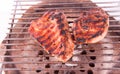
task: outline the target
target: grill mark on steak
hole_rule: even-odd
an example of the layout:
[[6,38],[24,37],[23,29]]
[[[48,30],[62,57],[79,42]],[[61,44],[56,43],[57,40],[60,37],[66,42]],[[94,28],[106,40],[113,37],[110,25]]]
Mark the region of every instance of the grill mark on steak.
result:
[[57,27],[60,29],[64,28],[64,24],[62,23]]
[[83,23],[88,23],[92,22],[92,19],[89,18],[89,19],[84,20]]
[[102,17],[99,15],[98,15],[94,15],[98,18]]
[[[45,45],[45,48],[47,48],[53,43],[49,41],[50,42],[45,42],[47,43],[43,45]],[[52,37],[52,34],[50,34],[46,40],[47,41]],[[41,43],[41,40],[40,41]],[[44,41],[45,41],[45,40],[44,39]]]
[[85,42],[87,40],[84,38],[76,38],[76,41],[79,42]]
[[54,53],[55,55],[54,51],[58,50],[56,51],[59,52],[59,48],[57,48],[58,46],[53,43],[52,46],[53,47],[48,48],[48,51],[51,55],[52,54]]
[[60,17],[61,18],[57,19],[57,23],[60,24],[62,23],[63,19]]
[[58,44],[54,43],[56,41],[54,41],[50,43],[49,42],[50,46],[48,45],[47,44],[48,48],[49,49],[47,49],[50,54],[55,54],[54,51],[60,52],[59,51],[59,49],[57,45],[59,45],[59,42]]
[[85,25],[81,27],[84,28],[82,29],[88,30],[89,27]]
[[61,53],[57,56],[64,55],[65,55],[65,52],[64,51],[60,52]]
[[96,32],[96,34],[92,35],[91,39],[92,38],[94,38],[102,34],[103,32],[104,31],[100,31]]
[[107,18],[104,17],[102,20],[102,22],[106,23],[107,19]]
[[66,34],[65,30],[61,30],[60,35],[66,35]]
[[63,19],[57,19],[57,23],[60,24],[62,23]]

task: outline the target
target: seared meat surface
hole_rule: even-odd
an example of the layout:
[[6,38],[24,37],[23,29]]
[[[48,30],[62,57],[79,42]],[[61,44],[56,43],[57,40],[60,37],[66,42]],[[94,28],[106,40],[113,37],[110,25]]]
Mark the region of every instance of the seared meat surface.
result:
[[32,36],[37,39],[37,40],[43,47],[45,51],[53,56],[54,56],[60,61],[65,62],[70,59],[73,53],[74,48],[74,44],[71,38],[71,36],[69,32],[68,31],[69,28],[67,20],[64,14],[65,13],[60,12],[57,10],[51,10],[47,12],[40,18],[31,22],[31,24],[29,28],[29,31]]
[[79,18],[78,19],[74,21],[73,26],[73,32],[75,39],[75,40],[77,44],[88,43],[95,43],[103,39],[107,33],[109,25],[109,19],[108,15],[101,9],[100,8],[96,9],[90,9],[87,11],[83,11],[82,14],[81,12]]

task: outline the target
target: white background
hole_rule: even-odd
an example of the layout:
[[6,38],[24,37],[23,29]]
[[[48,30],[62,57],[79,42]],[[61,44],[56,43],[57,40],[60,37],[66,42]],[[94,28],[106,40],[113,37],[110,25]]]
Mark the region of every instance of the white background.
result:
[[0,3],[0,44],[1,42],[4,38],[5,37],[7,32],[8,32],[7,28],[9,27],[8,23],[11,21],[9,21],[11,10],[13,7],[13,0],[2,0]]

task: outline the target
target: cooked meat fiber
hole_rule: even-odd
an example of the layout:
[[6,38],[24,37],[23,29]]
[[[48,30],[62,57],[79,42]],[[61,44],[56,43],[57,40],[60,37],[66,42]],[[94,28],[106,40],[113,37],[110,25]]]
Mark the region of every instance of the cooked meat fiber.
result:
[[65,62],[71,58],[73,53],[74,48],[74,44],[71,38],[71,36],[69,32],[68,33],[68,29],[69,27],[65,16],[64,13],[60,12],[57,10],[51,10],[47,12],[42,16],[42,17],[37,20],[32,21],[30,26],[29,29],[30,34],[34,36],[41,45],[42,46],[44,47],[44,50],[53,56],[54,56],[60,61]]
[[77,44],[90,43],[95,43],[103,39],[107,33],[109,25],[109,18],[107,14],[101,9],[89,9],[89,10],[85,12],[85,11],[81,13],[80,14],[79,18],[78,19],[74,21],[73,26],[73,32],[75,39],[75,40]]

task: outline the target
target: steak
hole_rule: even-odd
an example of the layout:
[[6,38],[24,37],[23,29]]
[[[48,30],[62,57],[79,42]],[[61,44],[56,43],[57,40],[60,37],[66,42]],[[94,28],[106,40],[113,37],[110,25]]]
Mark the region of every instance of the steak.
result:
[[75,42],[78,44],[89,43],[95,43],[103,39],[106,35],[108,31],[109,23],[109,18],[107,14],[101,9],[99,8],[95,8],[97,9],[91,8],[93,9],[90,9],[86,11],[84,11],[81,13],[80,14],[79,18],[74,21],[73,25],[72,29],[73,27],[73,34],[75,38]]
[[57,10],[49,10],[49,11],[45,13],[42,17],[36,20],[32,21],[30,26],[29,29],[30,34],[37,40],[47,53],[53,55],[51,56],[55,56],[59,61],[65,62],[70,59],[73,53],[74,48],[74,44],[70,34],[68,31],[69,27],[67,20],[64,14],[64,13],[61,12]]

